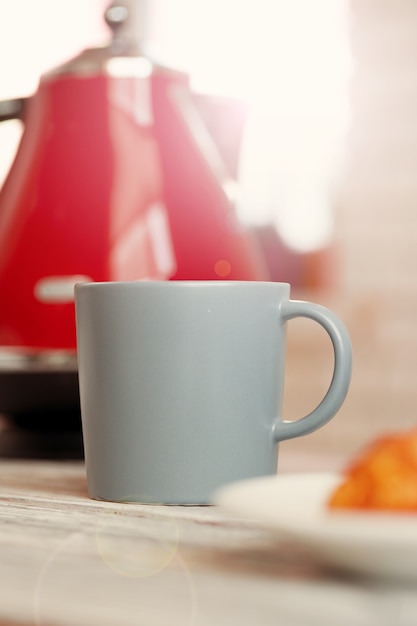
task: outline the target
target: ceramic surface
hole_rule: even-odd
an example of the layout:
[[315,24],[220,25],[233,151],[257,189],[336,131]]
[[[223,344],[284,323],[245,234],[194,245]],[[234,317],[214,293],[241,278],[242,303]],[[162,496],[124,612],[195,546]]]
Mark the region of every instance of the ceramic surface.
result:
[[[335,314],[317,304],[290,300],[289,284],[231,281],[149,281],[149,282],[82,284],[76,287],[77,338],[81,409],[89,494],[98,499],[174,504],[206,504],[217,487],[237,480],[273,474],[277,471],[278,442],[310,433],[328,422],[337,412],[347,393],[351,371],[351,346],[347,331]],[[307,317],[323,326],[332,341],[334,350],[334,373],[327,395],[310,414],[290,423],[281,417],[285,364],[286,322],[295,317]]]
[[254,479],[226,486],[215,494],[214,501],[235,515],[255,522],[270,529],[281,536],[294,539],[307,548],[320,560],[339,569],[357,574],[385,579],[394,579],[400,581],[417,582],[417,514],[401,514],[354,512],[345,513],[330,511],[326,505],[329,495],[340,479],[337,475],[324,473],[308,474],[294,474]]

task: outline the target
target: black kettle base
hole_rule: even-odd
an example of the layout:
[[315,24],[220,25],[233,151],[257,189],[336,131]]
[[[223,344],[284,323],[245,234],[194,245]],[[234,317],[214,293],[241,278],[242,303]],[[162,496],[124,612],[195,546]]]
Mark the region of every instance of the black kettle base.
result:
[[18,358],[5,352],[0,359],[0,458],[83,459],[83,452],[77,366],[74,358],[61,362],[52,361],[44,358]]
[[6,425],[0,432],[0,459],[12,459],[29,460],[33,459],[44,460],[84,460],[84,453],[81,429],[61,430],[47,430],[45,427],[40,430],[28,429],[19,426],[13,417],[7,416],[3,419]]

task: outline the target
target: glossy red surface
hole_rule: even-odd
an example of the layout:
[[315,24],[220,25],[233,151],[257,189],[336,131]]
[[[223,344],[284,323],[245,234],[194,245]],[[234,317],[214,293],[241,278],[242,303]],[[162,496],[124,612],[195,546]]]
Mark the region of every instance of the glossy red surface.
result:
[[83,77],[64,75],[43,80],[35,96],[29,100],[25,112],[25,128],[17,155],[0,195],[0,345],[39,349],[75,349],[76,343],[72,283],[80,278],[95,281],[157,279],[214,279],[255,280],[267,278],[262,258],[252,238],[237,222],[234,210],[209,159],[202,153],[191,126],[172,96],[174,88],[179,88],[186,103],[191,102],[186,76],[156,71],[145,78],[124,78],[101,75]]

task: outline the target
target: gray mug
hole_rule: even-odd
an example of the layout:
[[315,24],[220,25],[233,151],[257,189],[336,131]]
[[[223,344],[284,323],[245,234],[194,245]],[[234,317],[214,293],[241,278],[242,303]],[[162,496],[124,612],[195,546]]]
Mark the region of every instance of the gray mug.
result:
[[[115,501],[175,504],[207,504],[216,489],[229,482],[277,473],[278,442],[310,433],[323,425],[335,415],[346,397],[351,377],[352,357],[350,338],[344,325],[334,313],[318,304],[290,300],[290,286],[284,283],[216,281],[164,281],[158,282],[118,282],[77,284],[75,290],[78,363],[82,424],[88,487],[91,498]],[[281,415],[284,378],[286,321],[296,317],[307,317],[317,322],[328,332],[334,348],[334,373],[329,389],[318,407],[297,422],[283,421]]]

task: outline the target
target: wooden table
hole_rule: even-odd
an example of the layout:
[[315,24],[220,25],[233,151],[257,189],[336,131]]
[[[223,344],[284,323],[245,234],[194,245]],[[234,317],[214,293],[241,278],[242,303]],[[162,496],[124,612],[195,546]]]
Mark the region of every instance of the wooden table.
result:
[[318,565],[302,550],[275,535],[228,515],[218,507],[166,507],[93,502],[87,495],[83,461],[22,461],[0,460],[0,626],[247,626],[414,626],[417,622],[417,593],[412,589],[389,586],[339,575]]

